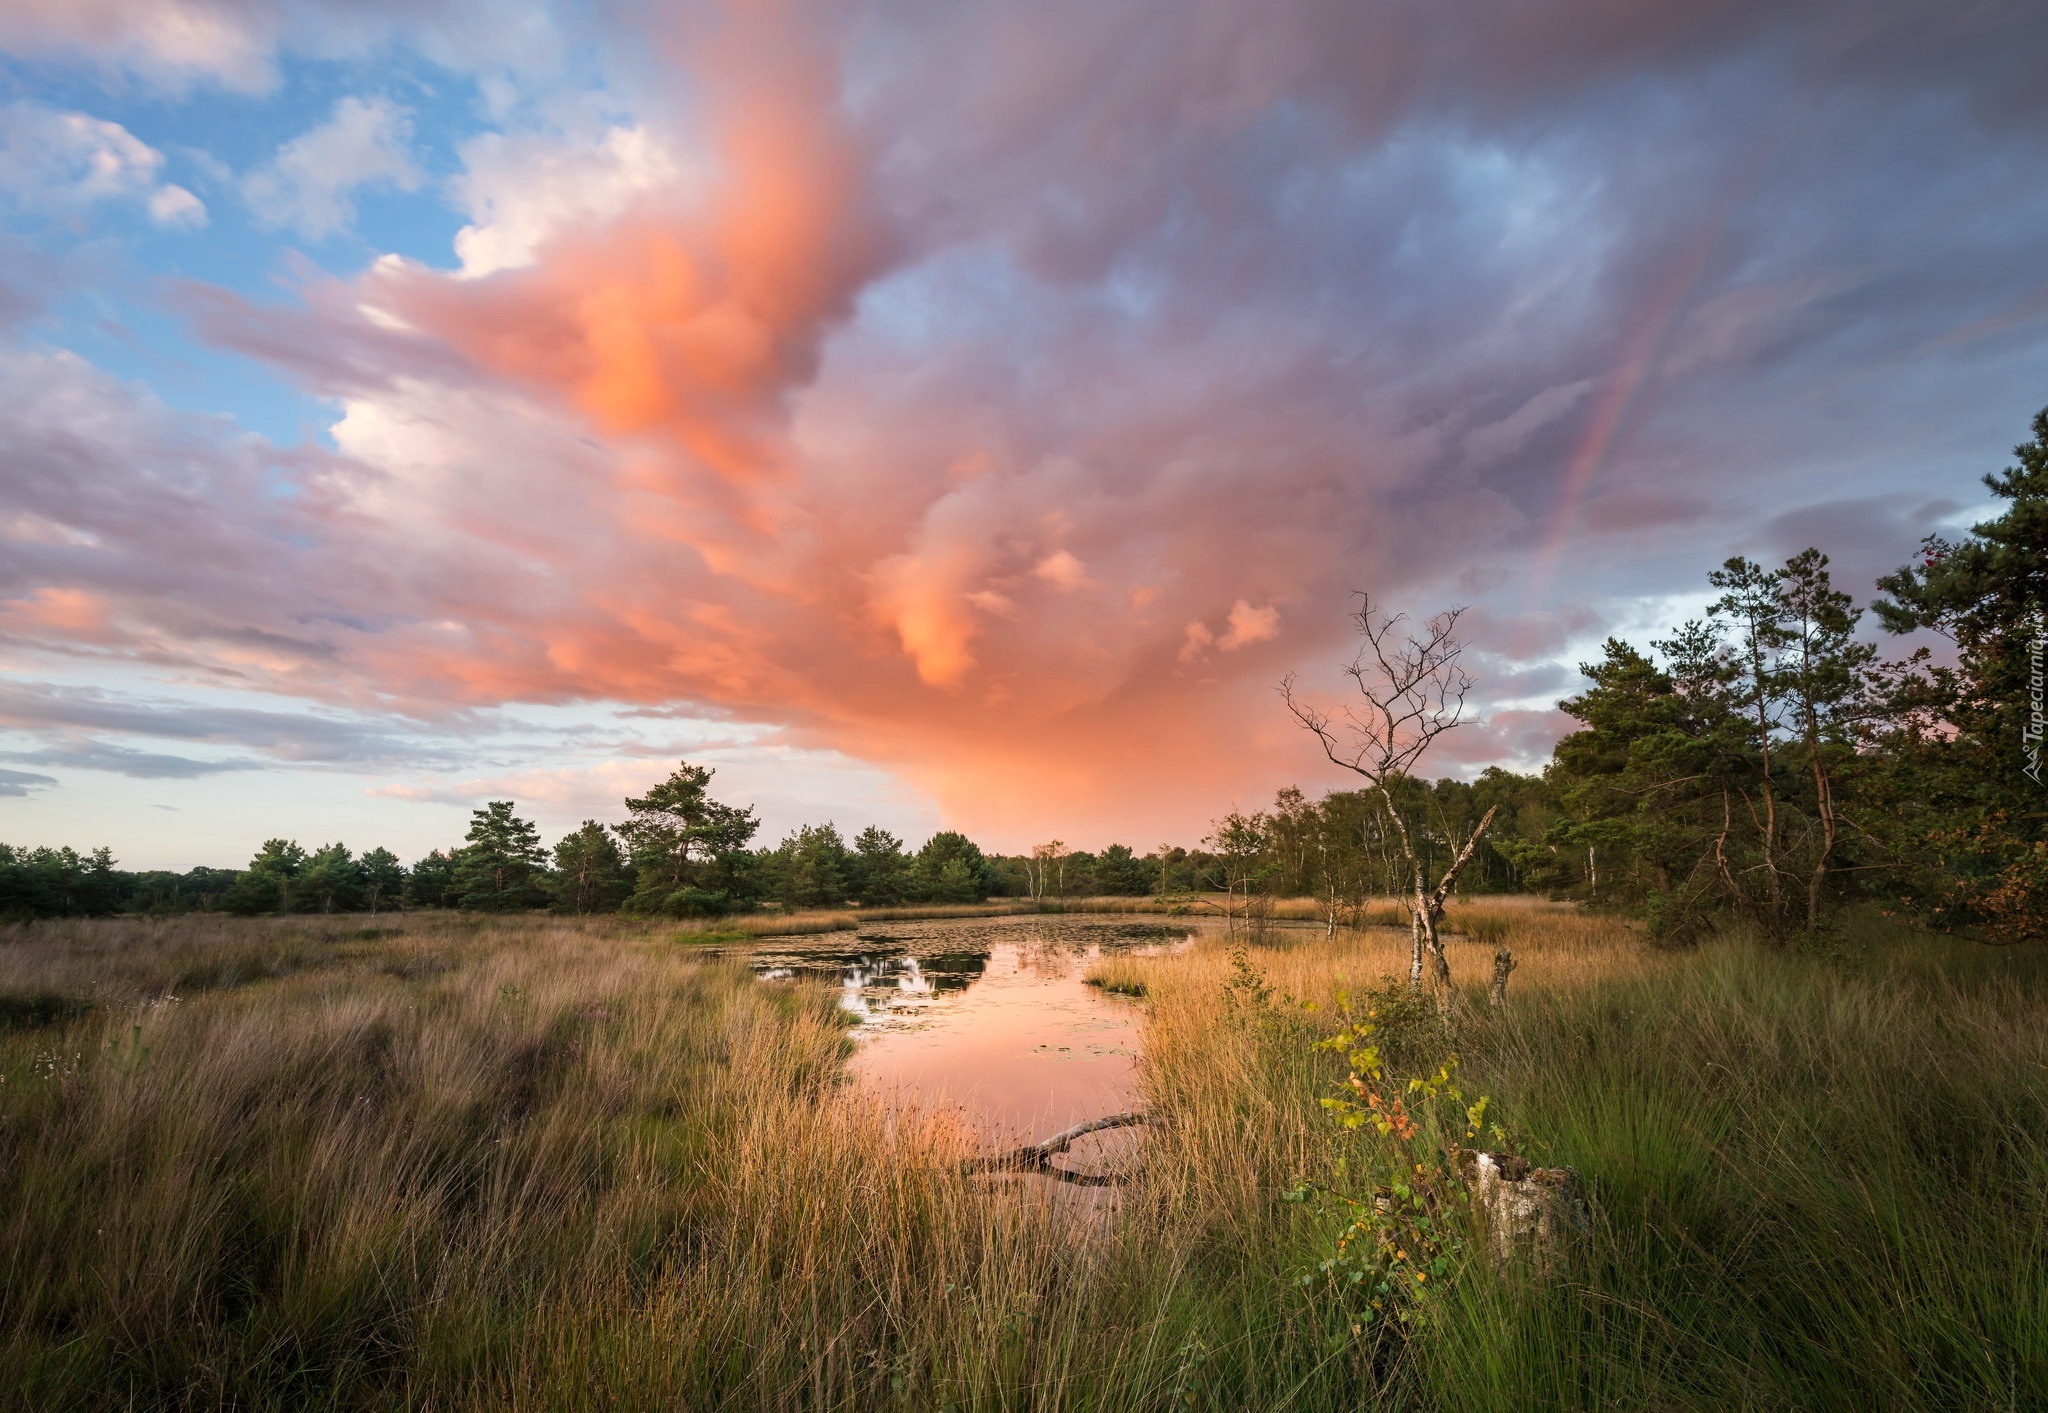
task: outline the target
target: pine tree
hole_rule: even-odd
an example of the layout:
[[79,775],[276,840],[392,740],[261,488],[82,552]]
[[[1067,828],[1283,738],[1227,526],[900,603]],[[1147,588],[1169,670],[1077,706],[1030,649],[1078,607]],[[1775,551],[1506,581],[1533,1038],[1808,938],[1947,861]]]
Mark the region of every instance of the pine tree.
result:
[[2048,752],[2044,752],[2043,673],[2048,666],[2048,408],[2032,419],[2033,439],[2013,449],[2017,464],[1983,479],[2006,508],[1959,540],[1933,535],[1923,542],[1921,560],[1878,581],[1890,597],[1873,605],[1882,624],[1894,634],[1929,629],[1954,643],[1954,665],[1936,663],[1924,650],[1886,671],[1886,719],[1875,740],[1886,767],[1880,783],[1888,792],[1881,811],[1910,880],[1907,896],[1932,905],[1944,922],[1985,924],[1997,940],[2016,940],[2048,933]]
[[306,851],[295,841],[275,838],[266,841],[222,899],[223,907],[228,911],[247,915],[270,912],[289,913],[300,903],[298,882],[308,862]]
[[744,848],[759,826],[751,807],[732,807],[711,799],[707,790],[714,770],[682,762],[669,778],[642,797],[626,799],[629,820],[614,829],[629,847],[637,882],[626,909],[637,914],[695,915],[720,913],[749,902],[752,889],[751,862]]
[[848,861],[849,880],[856,897],[864,905],[902,903],[907,896],[911,861],[903,850],[902,841],[887,831],[871,825],[861,831],[854,841],[853,851]]
[[775,893],[781,902],[790,907],[843,907],[851,892],[848,850],[833,824],[819,826],[803,826],[785,839],[775,852],[773,864]]
[[912,893],[917,900],[944,903],[983,902],[995,887],[991,869],[981,849],[965,836],[955,831],[941,831],[933,836],[918,852],[912,870]]
[[434,850],[415,862],[406,879],[404,896],[408,906],[416,908],[435,908],[452,906],[456,896],[452,892],[455,873],[454,851]]
[[579,828],[563,838],[555,847],[556,910],[579,914],[615,911],[631,888],[624,854],[608,828],[595,820],[586,820]]
[[403,899],[407,875],[396,855],[381,846],[365,852],[359,860],[359,876],[362,901],[373,917],[383,905],[397,907]]
[[461,909],[484,911],[514,911],[538,906],[547,900],[541,868],[547,856],[535,825],[514,815],[514,801],[495,801],[474,812],[466,844],[455,856],[451,891]]
[[306,908],[328,913],[354,911],[361,902],[361,869],[349,850],[343,843],[337,842],[313,851],[299,880],[299,894]]

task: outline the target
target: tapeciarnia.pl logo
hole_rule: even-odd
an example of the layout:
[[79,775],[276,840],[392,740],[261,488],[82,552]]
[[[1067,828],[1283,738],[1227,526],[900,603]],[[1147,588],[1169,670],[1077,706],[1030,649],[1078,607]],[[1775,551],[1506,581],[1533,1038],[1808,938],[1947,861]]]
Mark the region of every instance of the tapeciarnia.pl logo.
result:
[[2023,732],[2023,747],[2028,760],[2025,774],[2038,786],[2042,781],[2044,727],[2048,727],[2048,720],[2044,720],[2044,648],[2048,648],[2048,625],[2041,610],[2037,608],[2034,614],[2029,653],[2029,718]]

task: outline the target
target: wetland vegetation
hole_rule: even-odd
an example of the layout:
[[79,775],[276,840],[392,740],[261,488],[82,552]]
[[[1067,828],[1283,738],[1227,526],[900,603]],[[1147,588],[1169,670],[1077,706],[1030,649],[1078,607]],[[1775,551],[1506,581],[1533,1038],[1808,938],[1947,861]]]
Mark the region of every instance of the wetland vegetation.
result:
[[[1407,962],[1405,929],[1269,925],[1249,938],[1212,928],[1174,954],[1098,957],[1097,978],[1144,995],[1138,1088],[1153,1119],[1107,1200],[1080,1209],[1041,1179],[963,1176],[973,1133],[848,1082],[849,1025],[830,987],[761,983],[740,960],[677,944],[671,927],[603,919],[425,914],[374,928],[355,918],[95,920],[38,924],[12,933],[0,1059],[0,1381],[17,1407],[928,1407],[932,1408],[2023,1407],[2048,1399],[2048,970],[2033,951],[1994,950],[1857,915],[1827,951],[1771,951],[1728,936],[1685,951],[1653,949],[1625,923],[1532,899],[1453,905],[1445,928],[1462,989],[1449,1019],[1390,1006],[1383,1035],[1393,1076],[1430,1074],[1455,1050],[1463,1083],[1537,1158],[1576,1166],[1592,1203],[1591,1235],[1540,1271],[1480,1259],[1448,1210],[1431,1278],[1377,1311],[1350,1281],[1337,1242],[1408,1149],[1335,1121],[1319,1100],[1344,1091],[1346,1057],[1316,1046]],[[1512,1007],[1496,1014],[1477,989],[1486,919],[1506,929],[1521,960]]]

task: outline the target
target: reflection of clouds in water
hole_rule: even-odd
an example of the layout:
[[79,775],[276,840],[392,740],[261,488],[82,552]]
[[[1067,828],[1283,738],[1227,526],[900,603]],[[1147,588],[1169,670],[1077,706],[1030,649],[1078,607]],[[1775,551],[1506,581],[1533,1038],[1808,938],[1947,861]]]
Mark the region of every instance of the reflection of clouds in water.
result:
[[[1171,927],[1118,919],[1018,915],[1005,918],[891,920],[886,930],[771,940],[734,950],[758,975],[806,979],[858,1021],[849,1031],[859,1042],[848,1069],[864,1085],[894,1101],[961,1116],[983,1145],[1012,1146],[1136,1104],[1142,1005],[1083,984],[1097,958],[1177,952],[1221,928],[1192,920]],[[1073,1166],[1091,1167],[1139,1141],[1112,1133],[1119,1145],[1087,1150]]]
[[872,1037],[883,1031],[921,1025],[939,1011],[974,1003],[967,995],[993,973],[1000,988],[1045,985],[1071,979],[1077,968],[1106,954],[1140,954],[1180,950],[1193,943],[1194,928],[1149,925],[1058,922],[1022,919],[994,924],[985,921],[912,924],[900,934],[864,934],[855,939],[823,937],[764,944],[751,949],[748,963],[763,981],[811,977],[836,984],[839,1005],[862,1022],[856,1033]]
[[[784,980],[807,976],[837,982],[839,1006],[866,1022],[912,1019],[943,993],[964,991],[984,972],[990,952],[950,950],[921,956],[911,952],[848,952],[843,945],[823,944],[767,954],[757,951],[751,961],[753,971],[762,980]],[[911,939],[876,938],[862,940],[904,942]]]
[[941,987],[933,977],[927,976],[917,957],[904,955],[881,959],[861,958],[845,968],[841,981],[840,1006],[867,1021],[912,1002],[926,1000],[936,995]]

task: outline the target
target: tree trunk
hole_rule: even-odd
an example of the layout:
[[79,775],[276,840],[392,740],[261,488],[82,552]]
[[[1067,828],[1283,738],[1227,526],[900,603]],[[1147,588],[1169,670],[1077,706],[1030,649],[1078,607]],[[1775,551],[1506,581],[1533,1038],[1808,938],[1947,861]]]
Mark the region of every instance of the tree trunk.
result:
[[1443,876],[1427,902],[1427,931],[1429,944],[1435,964],[1437,982],[1441,990],[1440,1001],[1447,1009],[1450,997],[1451,975],[1438,927],[1447,901],[1460,875],[1471,859],[1500,807],[1496,804],[1487,811]]
[[1836,844],[1837,824],[1832,804],[1831,784],[1821,763],[1817,721],[1810,706],[1807,712],[1807,741],[1810,763],[1815,785],[1817,810],[1822,825],[1823,839],[1822,849],[1809,881],[1807,905],[1807,929],[1809,936],[1817,930],[1822,893],[1833,849]]
[[[1759,686],[1757,701],[1764,810],[1763,829],[1763,853],[1769,887],[1771,913],[1774,923],[1781,919],[1783,909],[1780,873],[1776,857],[1775,805],[1771,763],[1769,729],[1764,696]],[[1763,670],[1759,661],[1756,671],[1761,674]]]
[[1525,1258],[1541,1269],[1569,1243],[1589,1232],[1590,1223],[1575,1170],[1568,1168],[1536,1168],[1524,1157],[1463,1150],[1457,1154],[1458,1170],[1472,1189],[1474,1207],[1482,1216],[1494,1260],[1503,1266]]
[[1507,1003],[1507,987],[1509,975],[1516,965],[1512,951],[1503,945],[1495,953],[1492,982],[1489,993],[1489,1007],[1496,1012],[1505,1011]]
[[1724,816],[1720,832],[1715,843],[1715,861],[1725,885],[1729,891],[1731,903],[1739,905],[1741,901],[1741,892],[1728,865],[1725,848],[1732,824],[1732,807],[1725,784],[1721,791]]
[[1075,1173],[1056,1167],[1050,1161],[1053,1156],[1066,1153],[1076,1139],[1094,1132],[1146,1124],[1149,1120],[1144,1112],[1123,1112],[1075,1125],[1040,1143],[1028,1145],[1001,1155],[967,1160],[960,1169],[963,1174],[1010,1172],[1035,1172],[1086,1185],[1105,1185],[1115,1179]]

